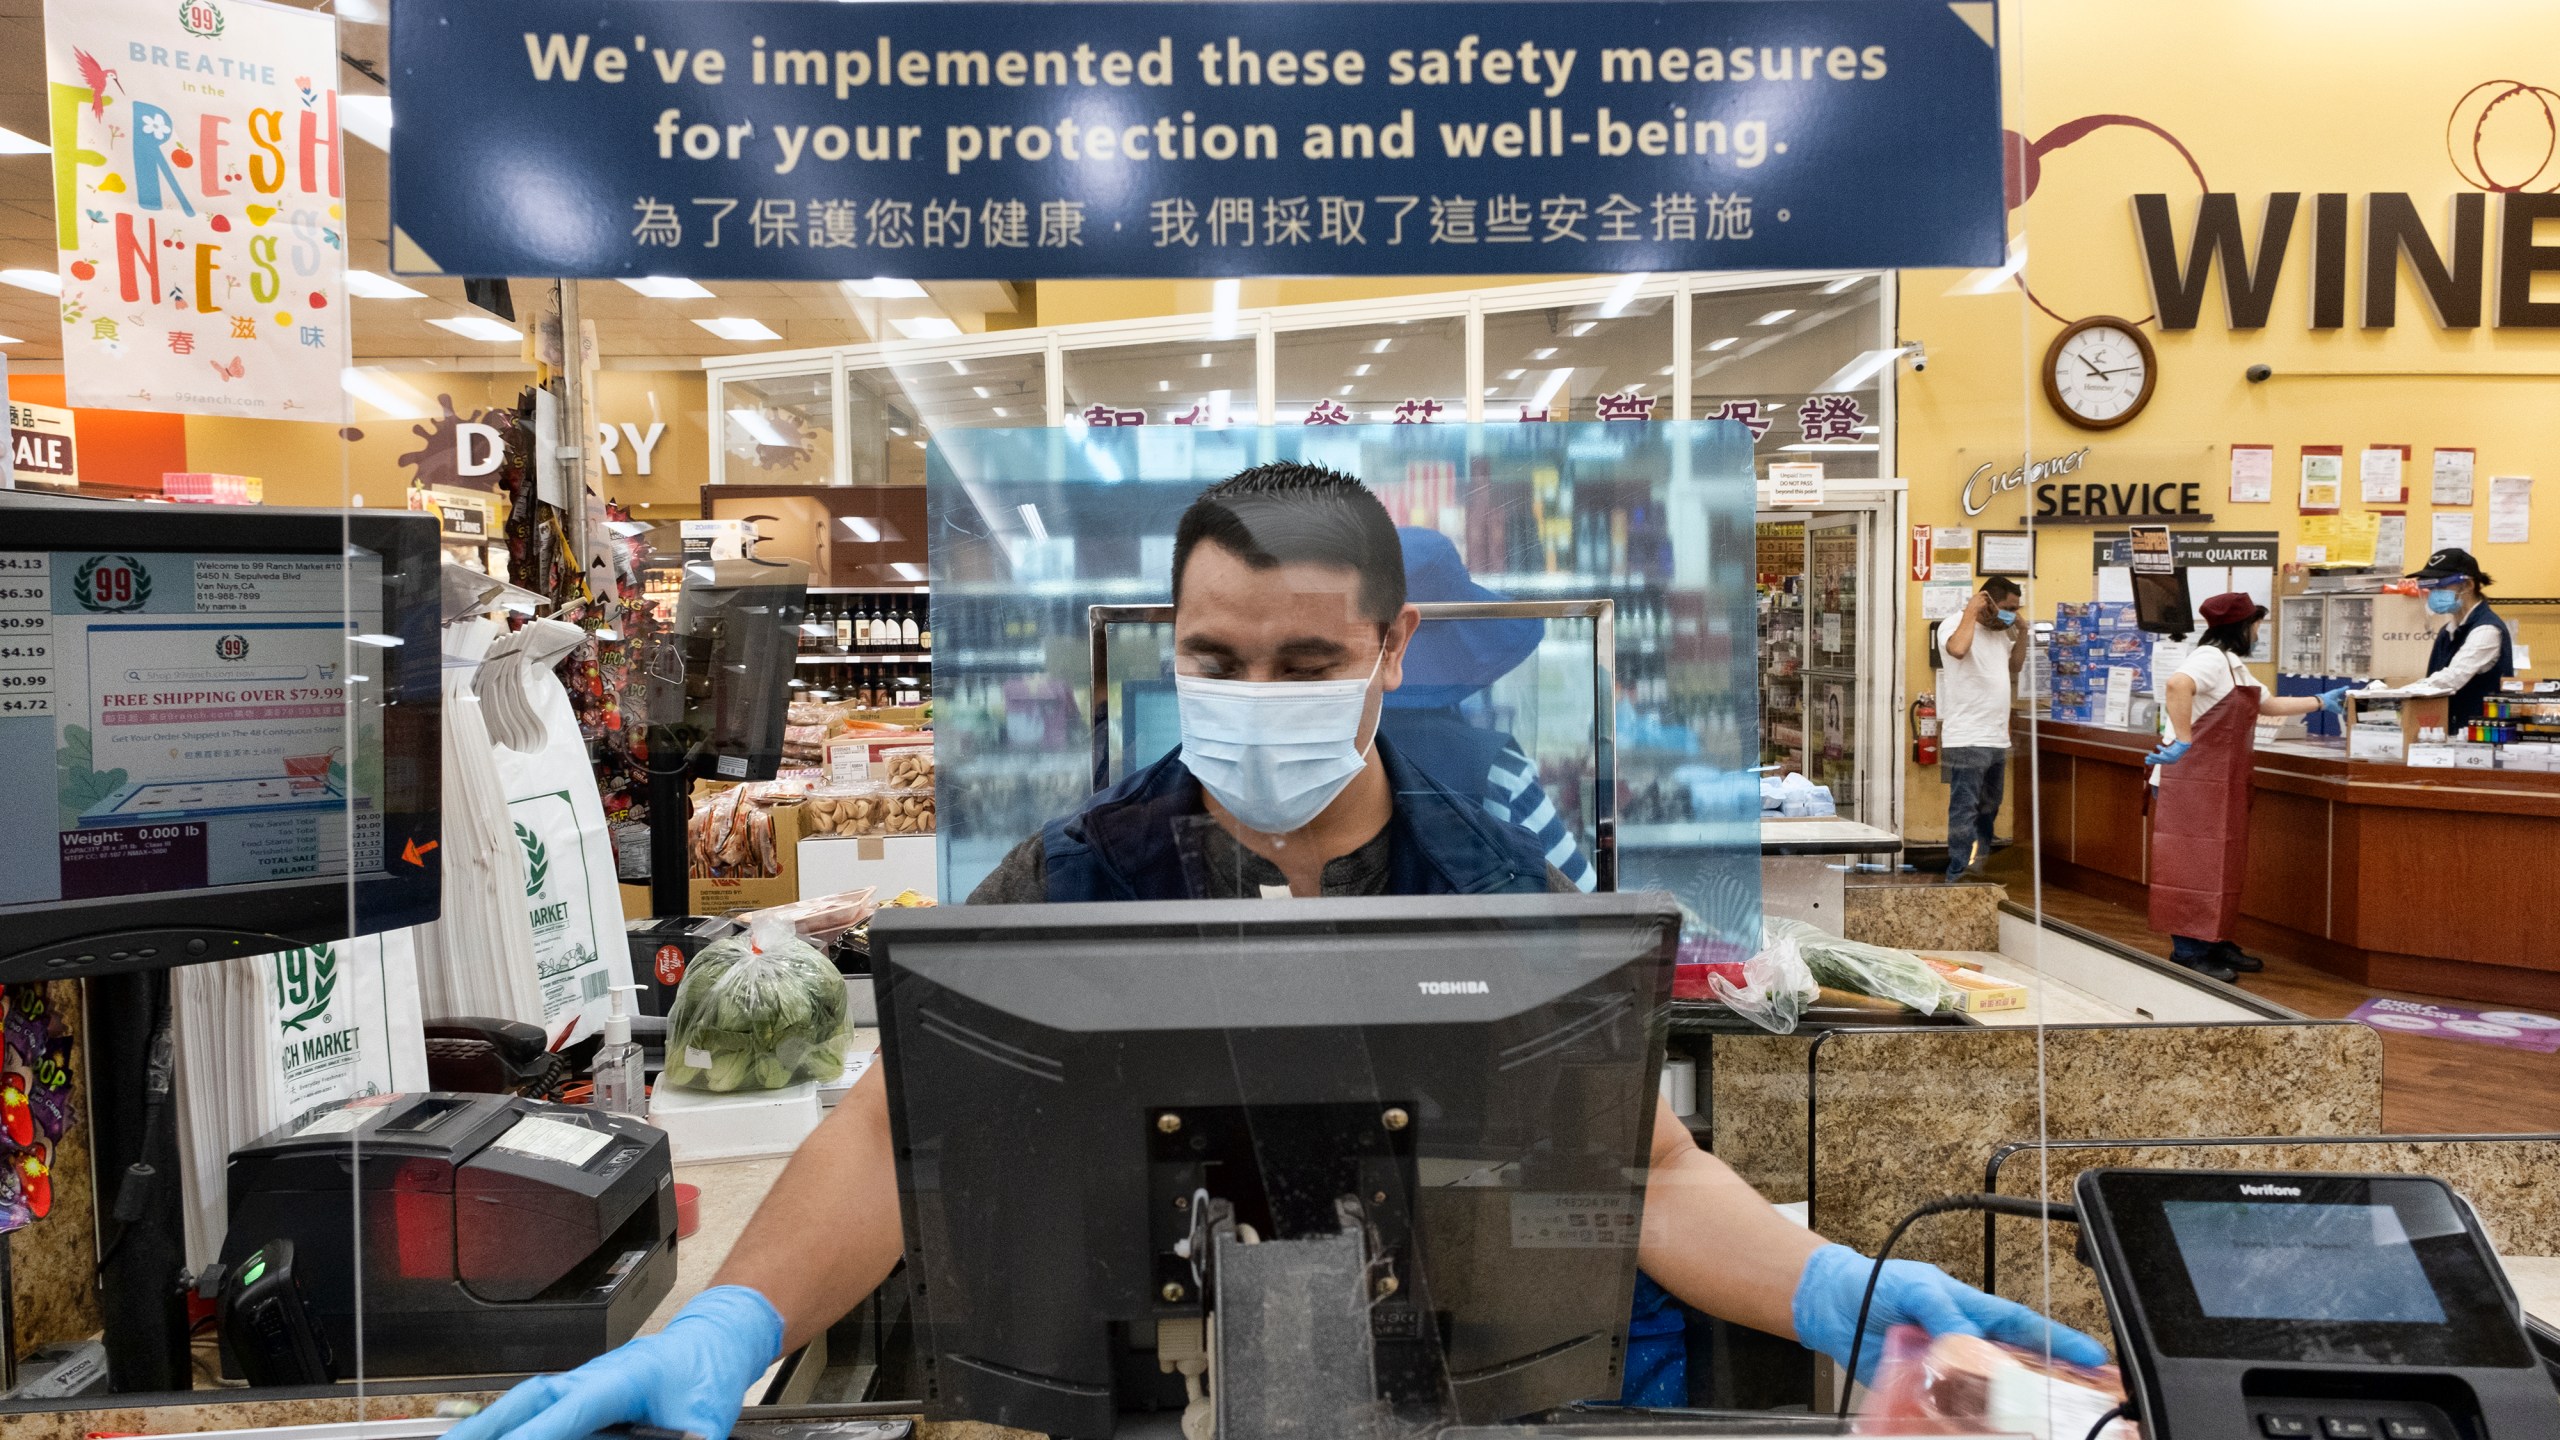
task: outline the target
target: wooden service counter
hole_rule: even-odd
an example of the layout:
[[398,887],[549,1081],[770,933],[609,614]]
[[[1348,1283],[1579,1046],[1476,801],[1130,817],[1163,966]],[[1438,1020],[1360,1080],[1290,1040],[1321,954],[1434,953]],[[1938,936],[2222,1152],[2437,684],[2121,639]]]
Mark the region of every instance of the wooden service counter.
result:
[[[2378,988],[2536,1008],[2560,1004],[2560,773],[2430,768],[2348,761],[2340,750],[2299,742],[2262,746],[2256,756],[2249,865],[2238,940],[2253,952],[2282,955]],[[2143,758],[2157,743],[2155,736],[2088,725],[2038,722],[2033,813],[2020,816],[2020,836],[2035,835],[2048,881],[2140,910],[2146,907],[2150,843]],[[2024,767],[2027,742],[2023,718],[2013,764]],[[2013,794],[2026,791],[2030,775],[2012,775]]]

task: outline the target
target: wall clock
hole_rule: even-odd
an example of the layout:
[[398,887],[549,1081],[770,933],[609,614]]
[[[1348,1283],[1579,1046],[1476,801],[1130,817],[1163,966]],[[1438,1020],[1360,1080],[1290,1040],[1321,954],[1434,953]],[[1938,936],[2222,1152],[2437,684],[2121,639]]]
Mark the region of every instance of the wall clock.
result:
[[2110,429],[2125,424],[2141,412],[2152,397],[2157,377],[2156,355],[2150,343],[2135,323],[2111,316],[2093,316],[2068,325],[2053,341],[2045,357],[2043,387],[2048,402],[2065,420],[2087,429]]

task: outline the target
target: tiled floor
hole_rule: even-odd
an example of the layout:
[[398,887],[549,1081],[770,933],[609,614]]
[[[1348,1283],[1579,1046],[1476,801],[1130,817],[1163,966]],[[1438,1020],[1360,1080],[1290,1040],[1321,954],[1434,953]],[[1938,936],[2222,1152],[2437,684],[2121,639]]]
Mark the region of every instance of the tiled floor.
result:
[[[2384,1032],[2384,1126],[2399,1133],[2495,1133],[2560,1130],[2560,1055],[2538,1055],[2493,1046]],[[2372,989],[2282,957],[2268,956],[2264,973],[2239,976],[2238,985],[2309,1016],[2343,1017],[2368,998],[2379,996],[2442,1001],[2441,997]],[[2046,914],[2155,955],[2169,954],[2168,938],[2150,931],[2141,912],[2051,885],[2043,895]],[[2031,894],[2027,852],[2015,846],[1996,855],[1988,869],[2024,904]]]

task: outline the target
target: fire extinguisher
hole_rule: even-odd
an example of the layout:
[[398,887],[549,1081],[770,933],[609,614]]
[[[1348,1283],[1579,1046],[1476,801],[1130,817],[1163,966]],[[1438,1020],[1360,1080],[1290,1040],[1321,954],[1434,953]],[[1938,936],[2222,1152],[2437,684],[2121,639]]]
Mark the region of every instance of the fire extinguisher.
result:
[[1913,736],[1912,747],[1912,761],[1920,765],[1936,765],[1940,758],[1939,722],[1934,693],[1921,693],[1910,706],[1910,722]]

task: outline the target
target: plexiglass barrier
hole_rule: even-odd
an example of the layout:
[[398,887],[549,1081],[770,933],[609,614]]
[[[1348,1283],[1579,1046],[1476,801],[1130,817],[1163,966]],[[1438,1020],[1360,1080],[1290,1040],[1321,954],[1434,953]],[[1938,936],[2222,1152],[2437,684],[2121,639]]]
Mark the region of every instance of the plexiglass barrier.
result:
[[[1727,422],[1685,424],[1528,424],[1195,431],[1178,427],[953,433],[937,439],[929,463],[943,828],[943,894],[965,898],[1014,846],[1085,803],[1101,756],[1110,780],[1174,751],[1182,734],[1168,622],[1138,615],[1111,630],[1103,654],[1107,731],[1096,739],[1094,607],[1168,604],[1178,523],[1199,492],[1255,466],[1285,461],[1328,468],[1364,482],[1398,528],[1408,598],[1415,603],[1564,602],[1565,615],[1426,620],[1414,637],[1376,730],[1435,775],[1460,776],[1479,809],[1546,839],[1559,871],[1579,889],[1598,884],[1603,729],[1615,731],[1613,807],[1663,817],[1644,855],[1623,862],[1618,888],[1665,888],[1682,902],[1687,945],[1750,952],[1758,929],[1751,521],[1754,491],[1747,432]],[[1593,676],[1604,659],[1616,678],[1610,726],[1595,724]],[[1598,657],[1597,606],[1612,614],[1612,654]]]

